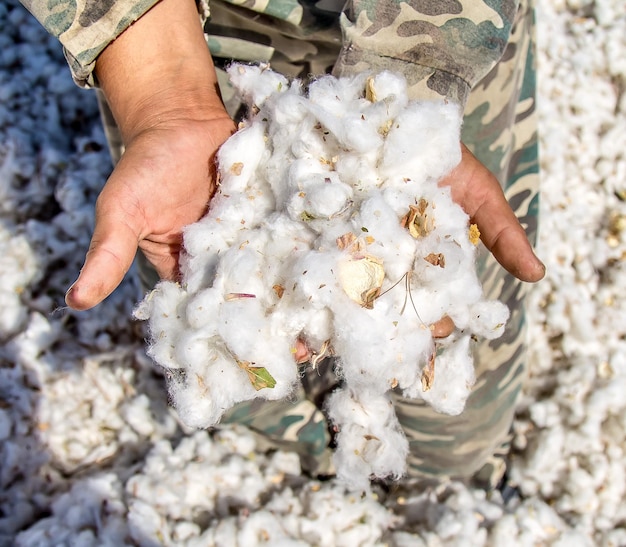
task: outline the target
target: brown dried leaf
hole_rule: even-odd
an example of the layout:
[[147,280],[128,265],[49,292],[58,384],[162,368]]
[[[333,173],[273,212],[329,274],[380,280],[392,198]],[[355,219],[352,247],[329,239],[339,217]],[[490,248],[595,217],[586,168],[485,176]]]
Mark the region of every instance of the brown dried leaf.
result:
[[336,239],[337,246],[340,250],[344,250],[351,246],[357,238],[355,234],[351,232],[344,234]]
[[434,382],[435,368],[436,350],[433,350],[428,363],[426,367],[423,369],[421,378],[422,388],[424,392],[428,391],[431,389]]
[[420,198],[418,205],[409,205],[409,211],[401,220],[401,226],[408,228],[410,234],[416,239],[424,237],[434,230],[435,225],[433,216],[428,214],[427,212],[429,204],[424,198]]
[[273,285],[273,289],[279,299],[281,299],[284,293],[285,289],[282,285],[278,284],[274,284],[276,285]]
[[438,266],[442,268],[445,268],[445,256],[441,253],[431,253],[425,257],[424,258],[426,261],[435,266]]

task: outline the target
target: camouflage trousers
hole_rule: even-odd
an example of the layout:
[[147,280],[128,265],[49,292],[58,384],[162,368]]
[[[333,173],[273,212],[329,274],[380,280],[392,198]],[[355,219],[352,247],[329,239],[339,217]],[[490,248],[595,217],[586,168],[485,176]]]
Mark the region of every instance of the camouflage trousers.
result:
[[[503,460],[492,457],[507,440],[525,375],[526,339],[524,300],[528,287],[503,270],[483,247],[477,263],[486,298],[499,300],[508,304],[511,314],[504,336],[494,341],[477,341],[474,348],[477,381],[463,413],[456,417],[436,413],[423,403],[393,394],[397,415],[410,443],[409,473],[414,476],[466,478],[485,475],[494,483],[501,476]],[[508,45],[500,62],[472,91],[465,111],[462,140],[500,180],[509,202],[525,229],[530,241],[534,243],[537,229],[538,197],[538,151],[536,130],[534,12],[532,6],[522,1]],[[277,30],[241,16],[241,10],[217,0],[211,2],[211,21],[207,26],[208,42],[216,63],[223,98],[232,116],[237,110],[237,103],[219,66],[233,60],[270,61],[273,68],[291,76],[319,74],[330,70],[341,46],[338,27],[310,36],[273,37]],[[259,400],[240,404],[225,416],[223,423],[243,423],[256,433],[262,446],[295,451],[301,456],[303,468],[313,475],[332,474],[332,433],[323,411],[324,397],[336,386],[332,360],[327,360],[315,371],[302,371],[302,385],[289,400],[268,402]],[[247,30],[265,38],[256,49],[243,51],[235,38],[227,48],[210,36],[211,25]],[[119,133],[105,101],[100,97],[103,117],[114,160],[119,159],[122,149]],[[149,289],[156,281],[155,274],[140,257],[139,269],[144,286]],[[269,48],[268,43],[281,46]]]

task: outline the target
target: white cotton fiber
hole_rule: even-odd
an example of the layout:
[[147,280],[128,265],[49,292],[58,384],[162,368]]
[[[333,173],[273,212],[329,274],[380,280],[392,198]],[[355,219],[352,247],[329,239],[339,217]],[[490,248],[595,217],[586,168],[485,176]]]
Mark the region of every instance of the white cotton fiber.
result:
[[[330,420],[338,430],[335,467],[340,478],[353,488],[367,489],[370,477],[398,477],[404,474],[408,445],[387,392],[396,388],[406,395],[425,400],[441,413],[460,414],[475,380],[469,345],[471,336],[499,337],[507,315],[504,305],[484,301],[473,263],[478,235],[470,229],[467,215],[451,200],[450,191],[436,185],[460,160],[459,132],[461,120],[456,107],[442,103],[408,102],[405,79],[391,72],[348,79],[321,77],[305,92],[299,82],[288,82],[265,67],[231,66],[231,80],[250,108],[250,116],[218,153],[220,184],[206,217],[185,229],[181,284],[162,281],[138,308],[136,316],[149,319],[150,337],[149,354],[168,371],[171,398],[185,424],[197,427],[213,426],[233,404],[258,397],[269,400],[287,398],[298,384],[299,370],[294,358],[299,341],[315,353],[331,349],[343,387],[330,398],[327,408]],[[431,326],[446,316],[458,322],[454,333],[444,340],[434,340]]]
[[361,490],[367,490],[369,476],[398,478],[404,474],[408,452],[408,442],[401,429],[394,411],[392,402],[389,397],[372,391],[362,390],[358,393],[349,389],[339,389],[330,396],[327,405],[329,417],[339,428],[335,461],[339,479]]

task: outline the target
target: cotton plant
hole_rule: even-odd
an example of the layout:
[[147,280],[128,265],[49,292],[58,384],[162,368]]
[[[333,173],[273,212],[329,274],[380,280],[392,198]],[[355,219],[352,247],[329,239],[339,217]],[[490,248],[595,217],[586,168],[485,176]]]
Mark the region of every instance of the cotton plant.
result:
[[[270,401],[290,397],[301,376],[295,357],[298,344],[307,346],[314,367],[323,356],[334,355],[340,386],[329,398],[325,409],[338,432],[335,460],[338,476],[354,489],[367,489],[371,477],[399,477],[405,472],[408,443],[394,411],[390,392],[425,401],[440,413],[460,414],[475,380],[471,346],[472,337],[496,338],[502,334],[509,312],[501,302],[485,300],[474,266],[479,230],[438,182],[459,163],[461,114],[454,104],[408,100],[406,80],[391,72],[345,78],[322,76],[305,88],[299,80],[290,81],[266,67],[233,64],[228,76],[249,109],[249,116],[218,152],[219,186],[205,217],[185,229],[180,283],[163,281],[136,307],[135,316],[149,321],[149,355],[168,372],[170,396],[182,420],[191,427],[204,428],[217,424],[224,413],[239,402],[260,398]],[[443,326],[448,336],[436,339],[434,330]]]

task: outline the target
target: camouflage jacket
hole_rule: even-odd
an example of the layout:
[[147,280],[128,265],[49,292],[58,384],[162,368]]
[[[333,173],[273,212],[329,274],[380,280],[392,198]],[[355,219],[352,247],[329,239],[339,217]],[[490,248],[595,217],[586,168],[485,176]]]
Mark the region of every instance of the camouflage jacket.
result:
[[[403,73],[409,82],[414,97],[444,97],[464,106],[470,90],[499,60],[504,50],[519,7],[517,0],[348,0],[346,4],[341,0],[210,0],[201,0],[198,4],[211,52],[218,57],[251,61],[273,60],[272,54],[286,48],[283,57],[293,57],[290,52],[296,50],[288,44],[297,38],[300,50],[306,50],[310,39],[323,45],[311,51],[313,57],[320,51],[331,51],[334,56],[334,73],[340,76],[367,70],[391,69]],[[152,7],[158,0],[64,0],[41,2],[22,0],[24,5],[63,46],[75,81],[84,88],[95,85],[92,73],[98,54],[131,24]],[[242,29],[242,21],[254,21],[255,29]],[[272,32],[259,31],[259,20]],[[335,49],[323,46],[336,44]]]

